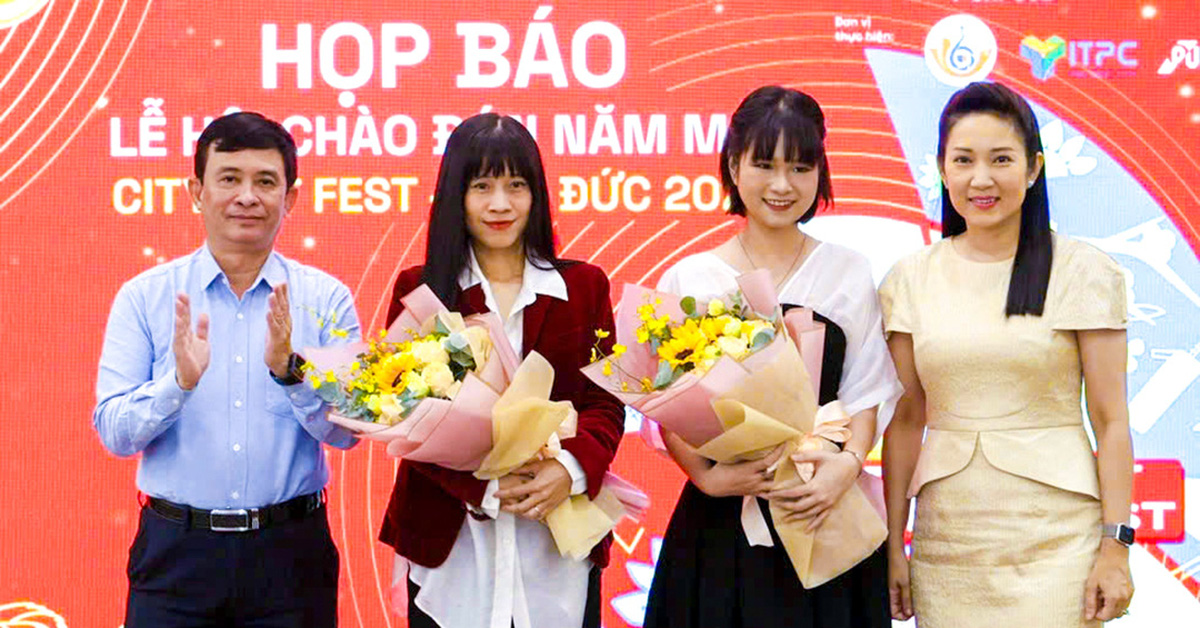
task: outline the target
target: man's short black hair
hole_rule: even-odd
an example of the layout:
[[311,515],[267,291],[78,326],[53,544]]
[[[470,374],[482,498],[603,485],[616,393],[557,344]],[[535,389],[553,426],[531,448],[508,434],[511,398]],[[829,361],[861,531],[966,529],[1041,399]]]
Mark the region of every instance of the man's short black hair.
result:
[[283,160],[287,189],[292,189],[297,176],[296,146],[293,138],[280,124],[258,113],[252,112],[236,112],[216,119],[204,129],[197,143],[194,160],[195,176],[203,182],[210,144],[218,152],[235,152],[248,149],[273,149],[279,152]]

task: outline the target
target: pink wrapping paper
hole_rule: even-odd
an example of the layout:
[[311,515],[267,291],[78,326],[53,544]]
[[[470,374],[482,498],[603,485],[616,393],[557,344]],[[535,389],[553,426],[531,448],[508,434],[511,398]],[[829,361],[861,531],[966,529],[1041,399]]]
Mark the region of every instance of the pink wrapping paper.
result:
[[[507,416],[509,426],[525,425],[518,417],[529,418],[530,402],[539,399],[546,406],[562,406],[565,402],[552,402],[548,399],[553,380],[553,368],[536,351],[519,363],[516,352],[509,343],[499,317],[492,313],[469,316],[464,319],[446,309],[427,286],[422,285],[401,299],[406,308],[388,330],[384,338],[387,342],[401,342],[431,331],[437,319],[453,331],[462,326],[482,326],[488,329],[492,347],[488,358],[477,372],[468,373],[453,400],[429,398],[423,400],[398,424],[387,426],[330,414],[329,420],[352,431],[361,437],[386,443],[388,455],[462,471],[479,472],[495,448],[513,445],[512,441],[495,441],[497,426],[504,424],[500,417]],[[648,506],[648,496],[633,485],[610,473],[604,477],[601,493],[609,507],[604,513],[608,528],[596,527],[598,508],[576,505],[576,518],[560,517],[561,528],[550,527],[557,541],[575,528],[580,512],[592,513],[592,533],[602,537],[621,516],[641,517]],[[343,370],[368,346],[364,343],[354,346],[306,350],[318,372]],[[564,437],[574,436],[575,411],[570,409],[569,432]],[[572,555],[585,556],[591,545],[586,548],[573,547]],[[393,589],[397,603],[403,603],[407,597]],[[543,437],[533,448],[542,448],[546,442]],[[541,391],[531,395],[533,388]],[[530,387],[535,380],[539,385]]]
[[[652,447],[665,449],[658,424],[682,438],[701,455],[721,463],[759,458],[776,445],[786,444],[786,456],[797,450],[817,447],[830,449],[849,438],[849,418],[838,402],[817,407],[825,326],[813,320],[812,311],[796,307],[779,323],[775,339],[740,361],[722,356],[706,374],[686,374],[664,390],[644,393],[633,383],[654,374],[658,361],[646,345],[636,344],[636,328],[642,324],[635,311],[648,298],[661,300],[660,313],[668,303],[679,303],[679,297],[626,288],[618,310],[634,314],[618,318],[617,339],[632,339],[609,377],[604,374],[603,360],[583,369],[596,383],[609,390],[625,381],[634,392],[625,392],[626,402],[654,420],[645,419],[641,434]],[[837,576],[870,555],[887,536],[873,482],[859,481],[830,508],[827,522],[810,534],[803,523],[782,521],[785,514],[775,503],[770,508],[777,533],[804,588],[813,588]],[[746,305],[765,318],[780,311],[767,271],[744,274],[738,280]],[[753,497],[746,497],[741,521],[750,544],[773,545],[766,523]],[[775,469],[774,481],[812,480],[813,465],[782,464]]]
[[[796,346],[813,382],[820,382],[825,330],[824,324],[813,320],[813,312],[807,308],[792,308],[782,319],[782,329],[777,326],[777,338],[767,346],[749,355],[740,362],[727,357],[720,358],[709,371],[702,375],[686,374],[664,390],[641,393],[641,378],[653,379],[658,367],[658,358],[647,344],[637,343],[636,330],[641,324],[636,308],[646,303],[654,303],[659,315],[667,314],[674,324],[687,318],[679,306],[680,296],[626,284],[617,308],[616,323],[616,342],[628,348],[610,377],[603,374],[603,360],[584,367],[583,372],[599,385],[652,420],[643,422],[641,437],[651,448],[666,452],[658,426],[665,425],[695,449],[724,431],[710,403],[762,364],[769,363],[783,347],[780,339],[789,337]],[[760,270],[738,276],[737,281],[746,303],[754,311],[766,319],[782,310],[767,270]],[[819,383],[813,383],[814,396],[819,394]],[[622,383],[628,387],[628,391],[620,391]]]
[[[503,331],[503,325],[498,315],[489,313],[462,318],[463,325],[485,327],[489,332],[493,347],[482,368],[466,376],[454,400],[425,398],[399,423],[389,426],[344,417],[331,412],[327,417],[330,421],[351,431],[358,437],[386,443],[389,455],[430,463],[456,470],[474,470],[491,446],[491,409],[517,369],[518,359]],[[405,308],[390,327],[383,339],[388,342],[403,342],[430,330],[436,317],[448,317],[452,326],[458,315],[448,311],[426,285],[422,285],[401,299]],[[320,372],[343,369],[368,347],[366,343],[334,347],[305,349],[305,357]]]

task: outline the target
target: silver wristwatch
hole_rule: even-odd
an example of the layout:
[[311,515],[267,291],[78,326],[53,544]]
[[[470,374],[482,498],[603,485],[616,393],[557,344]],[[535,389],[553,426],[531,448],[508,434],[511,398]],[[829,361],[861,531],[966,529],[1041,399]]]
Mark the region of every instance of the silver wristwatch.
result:
[[1110,538],[1114,539],[1127,547],[1132,545],[1135,540],[1135,532],[1133,528],[1123,523],[1115,524],[1103,524],[1101,531],[1102,538]]

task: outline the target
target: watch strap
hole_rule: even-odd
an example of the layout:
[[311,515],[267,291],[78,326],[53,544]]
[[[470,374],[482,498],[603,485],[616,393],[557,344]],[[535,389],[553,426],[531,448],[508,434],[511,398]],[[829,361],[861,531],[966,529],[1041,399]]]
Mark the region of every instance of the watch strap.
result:
[[1103,524],[1101,530],[1102,538],[1111,538],[1126,546],[1130,546],[1134,543],[1136,535],[1134,529],[1126,524],[1121,523],[1115,524]]
[[281,378],[275,375],[269,368],[268,371],[273,381],[282,386],[289,386],[301,383],[305,377],[302,368],[305,363],[304,358],[297,353],[294,352],[290,354],[288,361],[288,370],[286,376]]

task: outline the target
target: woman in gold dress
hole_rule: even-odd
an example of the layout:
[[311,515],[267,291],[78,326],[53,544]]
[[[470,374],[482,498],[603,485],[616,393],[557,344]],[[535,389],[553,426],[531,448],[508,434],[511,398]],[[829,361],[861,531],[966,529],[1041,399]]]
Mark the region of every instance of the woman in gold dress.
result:
[[[1025,628],[1095,626],[1124,612],[1132,593],[1128,557],[1132,462],[1125,389],[1126,313],[1124,277],[1117,263],[1096,248],[1051,232],[1042,148],[1035,115],[1022,97],[998,83],[973,83],[953,95],[940,116],[938,162],[942,177],[943,239],[898,262],[880,288],[889,345],[905,391],[885,436],[883,458],[889,525],[889,584],[893,617],[904,620],[915,614],[921,628],[1015,626]],[[912,496],[917,496],[911,559],[905,556],[904,536]],[[1088,413],[1097,448],[1094,456],[1080,409],[1081,386],[1085,381]]]

